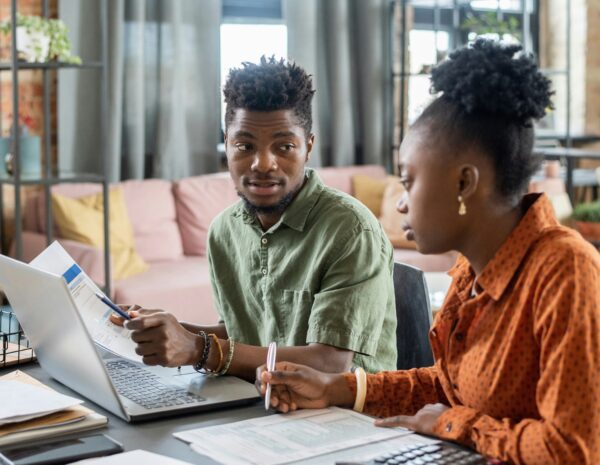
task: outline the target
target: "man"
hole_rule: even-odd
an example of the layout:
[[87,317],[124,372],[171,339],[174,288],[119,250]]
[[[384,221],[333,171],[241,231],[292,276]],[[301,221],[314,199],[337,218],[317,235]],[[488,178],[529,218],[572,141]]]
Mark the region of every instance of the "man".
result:
[[394,369],[396,360],[395,337],[396,322],[392,275],[392,248],[380,226],[368,209],[351,197],[326,187],[312,170],[305,168],[314,142],[311,126],[312,81],[305,71],[294,64],[262,57],[260,64],[244,63],[243,67],[231,71],[224,89],[226,104],[226,127],[225,144],[230,174],[242,200],[219,215],[211,225],[208,241],[208,253],[215,304],[222,320],[217,326],[203,327],[177,322],[174,316],[161,311],[141,310],[139,316],[126,323],[146,364],[172,366],[192,364],[197,368],[254,379],[256,368],[265,362],[268,342],[275,341],[280,345],[276,359],[303,363],[327,372],[341,372],[356,363],[369,371]]

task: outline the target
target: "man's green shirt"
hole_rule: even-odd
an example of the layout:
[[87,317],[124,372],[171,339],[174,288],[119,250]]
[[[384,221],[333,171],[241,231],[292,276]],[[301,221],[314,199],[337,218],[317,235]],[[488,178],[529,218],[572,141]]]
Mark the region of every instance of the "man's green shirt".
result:
[[248,212],[241,201],[221,213],[210,226],[208,241],[208,255],[216,307],[230,337],[245,344],[265,346],[272,341],[285,346],[300,346],[312,343],[321,343],[356,352],[353,363],[371,372],[396,369],[396,320],[393,284],[393,250],[379,223],[369,210],[353,197],[325,186],[314,171],[307,169],[304,186],[276,224],[267,231],[263,231],[255,215]]

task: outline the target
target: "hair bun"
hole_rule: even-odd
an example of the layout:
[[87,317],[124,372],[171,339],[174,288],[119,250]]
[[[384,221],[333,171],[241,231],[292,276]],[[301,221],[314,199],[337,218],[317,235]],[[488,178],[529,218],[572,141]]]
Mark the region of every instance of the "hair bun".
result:
[[471,45],[452,52],[447,59],[432,70],[432,89],[435,93],[442,92],[442,97],[452,102],[468,115],[479,114],[490,114],[516,121],[521,124],[525,124],[532,119],[538,119],[544,116],[546,109],[552,107],[551,99],[550,80],[540,73],[531,55],[519,53],[523,48],[519,45],[504,45],[497,41],[479,38]]

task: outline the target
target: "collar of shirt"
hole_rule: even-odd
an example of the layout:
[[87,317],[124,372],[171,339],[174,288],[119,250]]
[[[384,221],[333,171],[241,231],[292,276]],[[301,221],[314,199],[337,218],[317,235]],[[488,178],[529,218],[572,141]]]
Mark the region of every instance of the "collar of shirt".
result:
[[[286,209],[279,220],[269,231],[275,231],[283,224],[297,231],[302,232],[306,224],[307,220],[321,193],[324,187],[323,183],[313,169],[309,168],[305,168],[305,182],[300,190],[292,202]],[[233,213],[235,217],[241,217],[244,222],[248,224],[252,224],[257,223],[256,216],[247,210],[243,201],[242,201]]]
[[[523,206],[527,209],[525,214],[517,226],[511,233],[492,259],[486,266],[477,280],[477,285],[493,299],[498,301],[508,286],[531,246],[538,240],[543,230],[558,225],[551,204],[546,194],[526,194],[523,200]],[[455,266],[447,273],[455,279],[459,298],[464,301],[470,298],[472,288],[475,275],[466,257],[460,256]]]

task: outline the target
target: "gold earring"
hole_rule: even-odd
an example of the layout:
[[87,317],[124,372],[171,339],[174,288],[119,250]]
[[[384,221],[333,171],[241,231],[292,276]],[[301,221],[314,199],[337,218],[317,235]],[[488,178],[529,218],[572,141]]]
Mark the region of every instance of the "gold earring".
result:
[[467,211],[466,206],[463,199],[462,195],[458,195],[458,200],[460,204],[459,207],[458,213],[461,217],[462,216],[466,215]]

